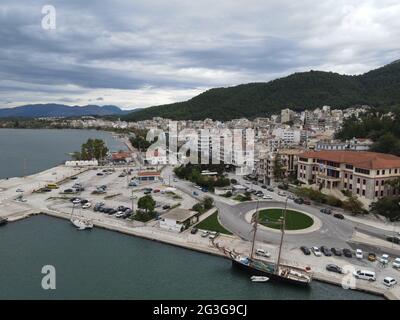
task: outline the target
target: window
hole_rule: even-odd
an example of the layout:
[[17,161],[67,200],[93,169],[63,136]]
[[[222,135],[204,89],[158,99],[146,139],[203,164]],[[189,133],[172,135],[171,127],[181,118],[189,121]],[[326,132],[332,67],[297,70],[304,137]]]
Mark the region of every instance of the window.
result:
[[347,180],[348,176],[347,173],[345,173],[345,177]]
[[379,186],[379,181],[376,181],[375,185],[378,186]]
[[378,197],[378,191],[375,191],[375,197]]
[[357,178],[357,183],[360,183],[360,178]]
[[398,172],[398,169],[395,169],[395,174],[399,173]]
[[382,170],[382,175],[385,175],[385,170]]
[[345,168],[346,166],[346,169],[348,169],[352,170],[353,168],[353,166],[351,165],[346,164]]
[[360,190],[361,189],[357,188],[357,194],[360,194]]
[[352,190],[352,184],[350,184],[349,187],[350,190]]
[[366,185],[366,179],[363,179],[363,185]]
[[368,175],[370,174],[370,170],[358,168],[357,169],[356,167],[355,172],[363,174]]
[[384,192],[382,190],[380,193],[381,197],[383,197]]
[[350,179],[352,180],[353,179],[353,175],[350,175]]
[[344,183],[344,188],[347,189],[347,183]]
[[362,190],[362,196],[365,196],[366,192],[365,190]]
[[383,179],[381,182],[382,187],[384,185],[385,181]]

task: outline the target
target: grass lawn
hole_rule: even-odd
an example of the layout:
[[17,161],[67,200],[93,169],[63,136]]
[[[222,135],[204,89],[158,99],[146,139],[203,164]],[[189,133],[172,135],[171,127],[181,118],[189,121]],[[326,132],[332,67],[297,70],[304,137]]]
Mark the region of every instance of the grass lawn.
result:
[[204,230],[214,231],[218,232],[222,234],[232,235],[232,233],[225,229],[219,222],[217,216],[218,218],[218,211],[215,211],[214,213],[198,224],[197,223],[196,228]]
[[[287,210],[286,217],[286,223],[285,230],[298,230],[305,229],[313,225],[313,219],[309,216],[305,214],[295,211],[291,210]],[[280,229],[281,225],[279,223],[275,223],[283,216],[283,209],[268,209],[259,211],[259,223],[267,227],[275,229]]]
[[240,195],[235,196],[237,197],[232,198],[237,201],[243,202],[247,201],[251,201],[252,200],[251,197],[249,198],[245,196],[238,194]]

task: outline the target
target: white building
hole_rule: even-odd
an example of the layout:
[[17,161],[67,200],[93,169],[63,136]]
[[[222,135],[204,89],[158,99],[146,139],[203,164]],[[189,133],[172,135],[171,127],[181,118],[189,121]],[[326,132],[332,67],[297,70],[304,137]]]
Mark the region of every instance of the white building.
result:
[[162,215],[162,218],[159,223],[160,228],[170,231],[179,233],[185,230],[195,223],[197,223],[199,219],[198,218],[199,213],[195,211],[188,210],[186,209],[176,208]]

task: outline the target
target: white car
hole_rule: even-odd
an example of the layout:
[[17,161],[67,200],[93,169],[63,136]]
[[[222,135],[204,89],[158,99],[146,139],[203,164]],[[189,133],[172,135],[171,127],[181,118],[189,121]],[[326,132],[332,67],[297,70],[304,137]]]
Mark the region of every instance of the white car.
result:
[[363,270],[357,270],[353,272],[353,276],[358,279],[366,280],[371,281],[376,281],[376,276],[375,272],[371,271]]
[[279,196],[286,197],[287,196],[286,193],[279,191],[278,194]]
[[388,287],[391,287],[397,284],[397,282],[394,278],[390,277],[385,277],[383,281],[383,284]]
[[378,259],[380,263],[385,264],[385,265],[389,263],[389,256],[388,254],[384,254]]
[[255,255],[256,253],[256,255],[268,258],[272,255],[269,252],[263,249],[256,249]]
[[117,218],[119,218],[123,216],[124,214],[124,212],[122,211],[118,211],[115,216]]
[[272,200],[273,198],[271,196],[265,195],[262,197],[264,200]]
[[82,205],[82,209],[87,209],[91,207],[91,204],[92,203],[88,202]]
[[355,254],[357,259],[363,259],[363,255],[364,257],[363,252],[361,249],[357,249]]
[[20,193],[25,192],[21,189],[20,188],[16,189],[16,192]]
[[81,200],[80,199],[76,199],[71,202],[74,204],[80,204]]
[[398,269],[400,269],[400,258],[396,258],[393,262],[393,268]]
[[322,255],[320,249],[317,247],[312,247],[312,250],[315,256],[320,257]]

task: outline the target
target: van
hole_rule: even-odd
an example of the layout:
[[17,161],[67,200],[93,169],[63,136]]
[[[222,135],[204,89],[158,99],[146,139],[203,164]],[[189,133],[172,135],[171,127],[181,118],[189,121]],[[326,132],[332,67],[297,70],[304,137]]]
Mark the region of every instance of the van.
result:
[[375,272],[371,271],[361,270],[355,270],[353,274],[355,278],[363,280],[374,281],[376,281],[376,277]]

